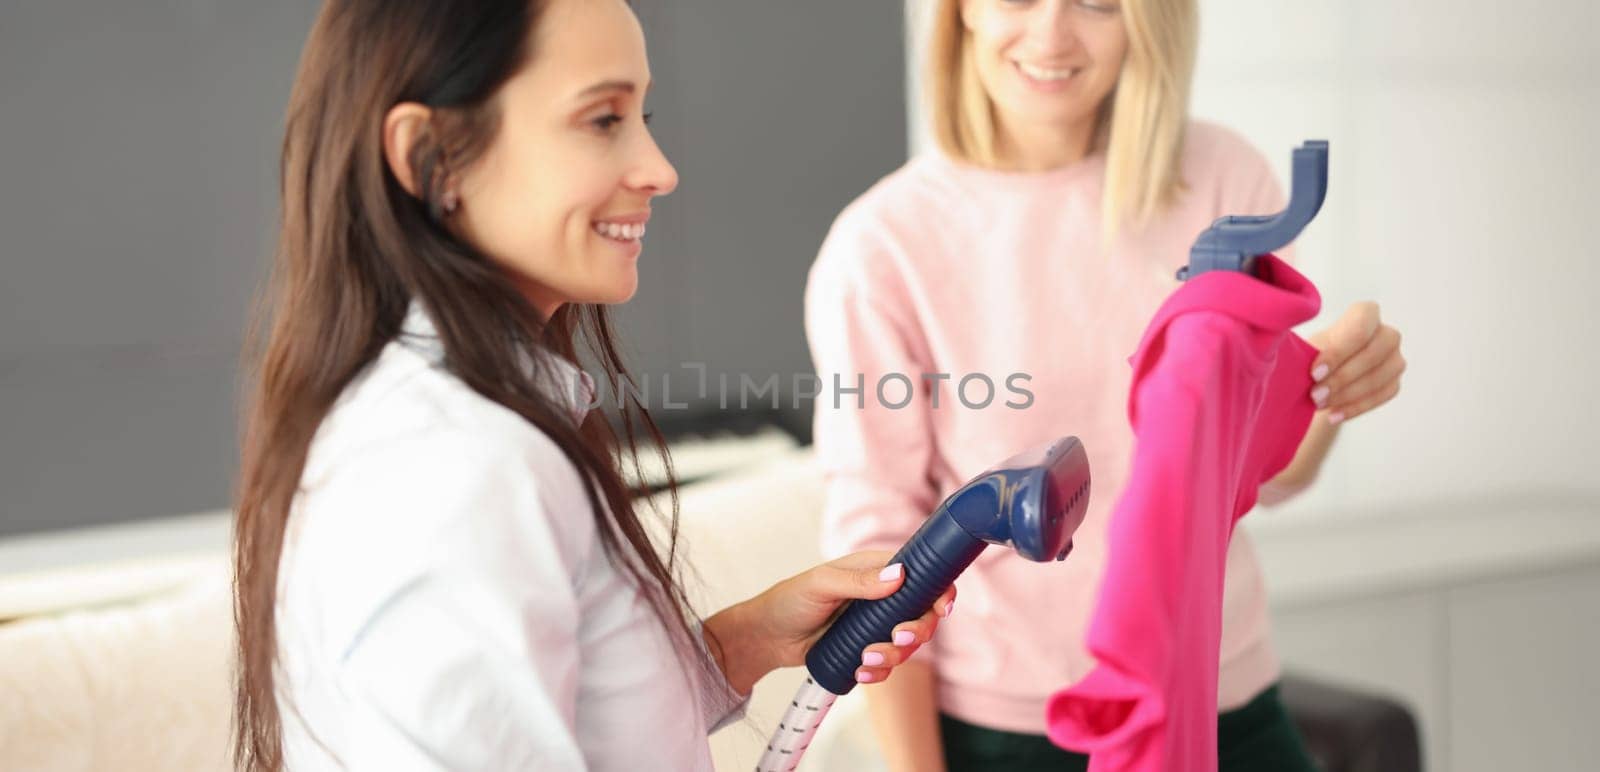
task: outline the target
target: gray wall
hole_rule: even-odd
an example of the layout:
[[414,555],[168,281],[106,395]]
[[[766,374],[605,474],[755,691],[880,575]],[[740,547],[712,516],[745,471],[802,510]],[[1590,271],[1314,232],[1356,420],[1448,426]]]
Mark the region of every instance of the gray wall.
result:
[[0,491],[0,532],[14,532],[182,513],[225,506],[235,465],[235,368],[246,311],[268,252],[275,209],[274,168],[282,107],[314,4],[307,2],[56,2],[24,0],[0,5],[0,217]]
[[[693,403],[698,379],[682,363],[703,363],[711,381],[724,372],[735,387],[742,372],[759,383],[776,374],[786,386],[794,373],[811,371],[802,326],[802,294],[806,274],[829,225],[842,207],[906,157],[905,73],[902,8],[896,3],[844,1],[789,3],[681,1],[636,3],[646,26],[657,89],[651,98],[657,137],[681,173],[678,192],[659,201],[641,261],[641,289],[635,300],[617,311],[637,370],[653,379],[652,406],[664,409],[660,379],[671,378],[671,401]],[[779,401],[787,408],[794,403],[785,393]]]
[[[316,3],[191,0],[135,3],[23,0],[0,6],[0,224],[0,535],[136,519],[225,507],[236,468],[237,357],[244,322],[271,248],[281,111]],[[790,373],[809,369],[799,311],[805,272],[834,213],[905,157],[904,76],[901,9],[895,4],[832,0],[806,3],[641,2],[657,85],[651,99],[658,137],[683,178],[678,193],[660,201],[642,263],[642,290],[619,314],[621,334],[637,370],[683,377],[679,362],[703,362],[710,372]]]

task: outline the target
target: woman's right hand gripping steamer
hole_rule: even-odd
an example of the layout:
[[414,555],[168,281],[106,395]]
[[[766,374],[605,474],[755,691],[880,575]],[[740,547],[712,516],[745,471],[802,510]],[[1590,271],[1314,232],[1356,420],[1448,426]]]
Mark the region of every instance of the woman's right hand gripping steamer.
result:
[[832,702],[853,689],[861,651],[870,644],[888,641],[896,624],[919,618],[989,544],[1006,545],[1034,562],[1064,559],[1070,551],[1074,532],[1083,520],[1089,497],[1090,470],[1086,453],[1077,437],[1066,437],[1006,460],[973,480],[947,498],[889,562],[903,564],[906,578],[901,588],[886,599],[853,601],[806,655],[809,676],[796,695],[757,767],[757,772],[787,772],[795,768]]

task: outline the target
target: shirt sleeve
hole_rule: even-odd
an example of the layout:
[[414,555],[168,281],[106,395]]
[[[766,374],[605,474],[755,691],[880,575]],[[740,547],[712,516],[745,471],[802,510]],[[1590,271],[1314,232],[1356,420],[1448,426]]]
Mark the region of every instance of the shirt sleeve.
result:
[[510,443],[493,450],[480,439],[434,433],[405,438],[347,459],[318,494],[333,528],[358,529],[333,543],[362,545],[361,553],[341,556],[344,566],[322,565],[328,592],[321,600],[336,648],[333,675],[351,710],[343,717],[342,764],[356,770],[515,769],[582,770],[587,767],[577,738],[578,606],[573,582],[581,562],[596,554],[586,508],[568,512],[573,497],[583,499],[576,472]]
[[[814,405],[814,439],[816,455],[825,483],[822,548],[828,558],[866,549],[898,549],[922,523],[936,502],[936,492],[929,476],[933,447],[928,381],[921,376],[929,370],[915,325],[897,310],[895,299],[905,295],[896,278],[882,267],[889,261],[888,247],[858,222],[843,216],[831,231],[810,274],[805,299],[805,326],[821,392]],[[907,380],[911,388],[909,405],[894,407],[906,394]],[[880,402],[877,385],[886,375],[884,398]],[[839,391],[860,386],[860,394]]]
[[714,664],[714,660],[704,639],[703,622],[698,622],[692,627],[699,655],[712,664],[712,683],[699,685],[703,721],[710,735],[741,720],[745,717],[750,697],[739,695]]

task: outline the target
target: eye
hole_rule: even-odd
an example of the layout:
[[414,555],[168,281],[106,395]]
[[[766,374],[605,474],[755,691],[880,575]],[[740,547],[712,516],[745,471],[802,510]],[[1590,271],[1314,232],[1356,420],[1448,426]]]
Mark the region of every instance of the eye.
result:
[[643,113],[642,117],[643,121],[647,125],[651,123],[653,116],[653,111]]
[[1120,5],[1116,3],[1098,2],[1092,2],[1085,0],[1079,3],[1079,6],[1089,11],[1101,14],[1114,14],[1120,11]]
[[593,119],[589,122],[602,132],[609,132],[615,125],[623,120],[622,116],[614,113],[610,113]]

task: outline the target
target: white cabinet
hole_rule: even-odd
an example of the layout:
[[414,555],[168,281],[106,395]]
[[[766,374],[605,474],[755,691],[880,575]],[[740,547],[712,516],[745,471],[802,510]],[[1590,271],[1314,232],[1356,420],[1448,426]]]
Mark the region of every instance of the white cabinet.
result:
[[1600,769],[1600,631],[1600,567],[1458,588],[1448,593],[1447,681],[1450,754],[1455,770],[1466,772],[1517,769],[1559,771]]
[[1512,769],[1569,772],[1600,769],[1600,515],[1592,505],[1579,503],[1530,511],[1456,512],[1444,517],[1422,514],[1340,521],[1284,523],[1252,528],[1272,592],[1276,643],[1287,668],[1396,697],[1410,705],[1422,726],[1426,766],[1435,772],[1486,772]]
[[1274,632],[1278,649],[1286,667],[1342,686],[1370,690],[1406,702],[1419,721],[1424,743],[1424,757],[1431,770],[1451,769],[1443,760],[1445,751],[1443,719],[1447,696],[1440,653],[1445,626],[1443,610],[1433,597],[1425,595],[1396,595],[1274,613]]

